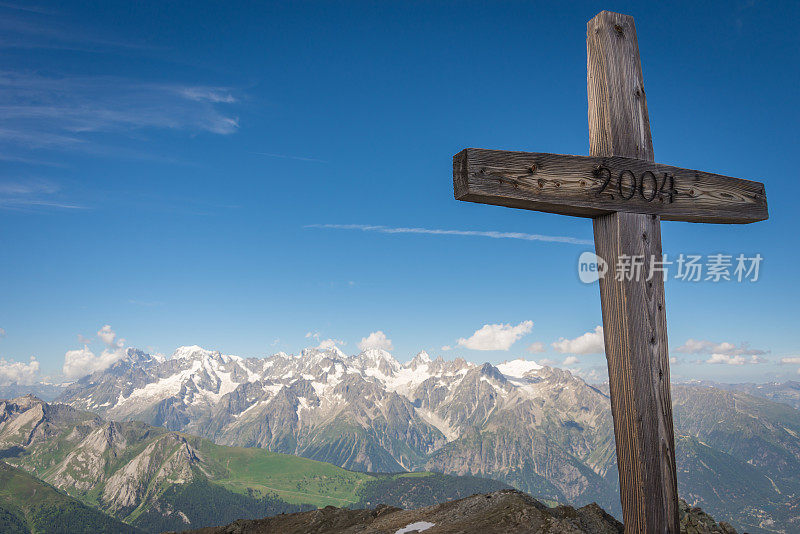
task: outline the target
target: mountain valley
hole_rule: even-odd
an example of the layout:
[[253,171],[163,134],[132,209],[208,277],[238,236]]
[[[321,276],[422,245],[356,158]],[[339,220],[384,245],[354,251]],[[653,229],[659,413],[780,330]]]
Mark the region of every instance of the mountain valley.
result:
[[[127,356],[106,370],[85,377],[65,390],[59,401],[115,421],[137,421],[202,436],[221,445],[265,449],[331,463],[351,470],[379,472],[428,471],[493,478],[545,500],[580,506],[593,502],[620,516],[612,420],[607,394],[567,371],[520,359],[496,365],[430,358],[424,351],[403,365],[385,351],[373,348],[349,357],[337,349],[307,349],[297,356],[280,353],[267,358],[242,358],[196,347],[180,347],[168,360],[128,348]],[[796,501],[800,492],[800,412],[787,405],[743,393],[701,385],[672,384],[680,494],[716,516],[729,518],[734,526],[754,532],[790,531],[800,525]],[[746,482],[741,480],[742,468],[751,473]]]

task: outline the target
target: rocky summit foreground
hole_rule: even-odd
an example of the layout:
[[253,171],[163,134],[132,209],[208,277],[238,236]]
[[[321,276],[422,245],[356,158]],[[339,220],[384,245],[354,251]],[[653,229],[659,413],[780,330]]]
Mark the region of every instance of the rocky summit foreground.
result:
[[[330,506],[313,511],[275,516],[258,520],[240,520],[226,526],[187,531],[196,534],[366,534],[370,533],[403,534],[422,532],[426,534],[455,533],[505,534],[509,533],[532,534],[617,534],[623,532],[623,525],[594,503],[577,509],[569,506],[548,507],[528,495],[515,490],[503,490],[491,493],[478,494],[462,499],[414,510],[405,510],[381,504],[374,509],[351,510]],[[681,531],[690,534],[736,534],[735,530],[726,524],[718,524],[698,508],[691,509],[681,501]]]

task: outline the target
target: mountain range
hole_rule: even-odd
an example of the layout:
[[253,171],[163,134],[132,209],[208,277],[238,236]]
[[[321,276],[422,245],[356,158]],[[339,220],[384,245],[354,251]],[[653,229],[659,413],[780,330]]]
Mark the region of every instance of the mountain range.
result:
[[796,409],[800,409],[800,382],[792,380],[784,382],[752,383],[719,383],[707,381],[698,382],[701,385],[707,385],[731,391],[736,391],[743,392],[758,397],[765,398],[772,401],[789,405]]
[[[279,353],[267,358],[242,358],[193,346],[178,348],[169,360],[129,348],[124,359],[69,386],[58,401],[114,421],[136,421],[202,436],[220,445],[265,449],[327,462],[352,470],[380,472],[428,471],[493,478],[541,498],[580,506],[593,501],[620,517],[613,428],[608,395],[567,371],[520,359],[496,365],[430,358],[424,351],[403,365],[385,351],[373,348],[348,357],[338,349],[307,349],[297,356]],[[740,392],[702,385],[673,385],[679,493],[689,501],[749,532],[790,532],[800,527],[800,412],[790,406]]]

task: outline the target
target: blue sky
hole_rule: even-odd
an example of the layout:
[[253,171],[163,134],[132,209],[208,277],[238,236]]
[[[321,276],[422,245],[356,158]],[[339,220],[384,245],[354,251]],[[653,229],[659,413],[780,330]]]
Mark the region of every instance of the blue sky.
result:
[[[0,3],[0,223],[3,252],[0,264],[0,370],[37,361],[40,375],[58,375],[67,351],[88,347],[97,357],[105,345],[96,333],[107,324],[124,344],[169,354],[179,345],[194,344],[248,357],[295,351],[334,338],[350,354],[369,333],[403,361],[422,348],[433,354],[494,362],[519,357],[546,359],[599,376],[606,372],[603,354],[587,354],[601,319],[598,287],[579,283],[575,264],[593,237],[590,220],[458,202],[452,196],[451,156],[466,146],[587,155],[585,23],[602,9],[620,11],[636,18],[657,161],[765,182],[771,219],[754,225],[662,224],[665,253],[763,255],[758,282],[666,282],[673,377],[736,381],[798,378],[800,354],[796,332],[798,251],[796,199],[800,190],[796,168],[800,40],[794,26],[800,12],[797,2],[650,3],[594,2],[235,3],[205,2],[138,3],[106,2]],[[486,232],[563,236],[579,243],[483,236]],[[386,231],[399,228],[454,230],[462,234]]]

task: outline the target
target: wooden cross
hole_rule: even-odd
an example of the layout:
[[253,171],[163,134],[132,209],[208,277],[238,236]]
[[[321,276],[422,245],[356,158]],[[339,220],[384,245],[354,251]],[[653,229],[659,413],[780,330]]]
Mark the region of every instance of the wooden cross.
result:
[[[604,10],[587,23],[587,82],[589,107],[590,157],[490,150],[467,148],[453,157],[453,176],[455,199],[593,219],[596,252],[613,270],[621,258],[640,256],[662,260],[660,220],[736,224],[767,220],[768,214],[764,185],[757,182],[655,163],[634,18]],[[602,311],[625,532],[642,533],[679,533],[676,474],[663,273],[645,261],[643,277],[618,280],[613,272],[599,280]]]

